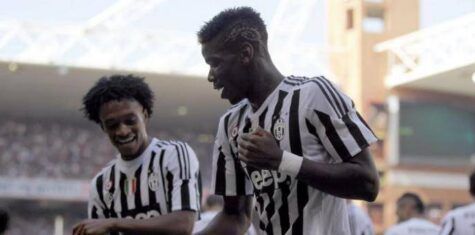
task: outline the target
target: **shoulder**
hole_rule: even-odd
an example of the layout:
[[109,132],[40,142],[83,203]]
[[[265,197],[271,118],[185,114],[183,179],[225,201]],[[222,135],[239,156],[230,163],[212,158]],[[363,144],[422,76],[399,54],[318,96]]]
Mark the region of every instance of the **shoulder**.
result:
[[391,227],[386,230],[385,235],[397,235],[402,231],[404,227],[403,223],[399,224],[397,224]]
[[316,76],[318,77],[307,78],[303,78],[302,81],[292,88],[300,90],[300,100],[303,108],[309,111],[316,111],[334,117],[340,117],[340,118],[350,111],[354,110],[354,104],[351,98],[343,92],[341,90],[336,84],[332,82],[324,76]]
[[229,108],[228,109],[220,118],[220,123],[224,122],[223,121],[231,116],[235,116],[239,115],[239,113],[249,105],[249,101],[246,99],[244,99],[242,100],[236,104],[235,104]]
[[218,127],[217,139],[226,138],[227,138],[228,132],[233,127],[233,123],[237,123],[236,122],[245,112],[250,106],[250,104],[248,100],[247,99],[243,99],[238,103],[229,108],[220,118],[219,122]]
[[191,148],[186,142],[178,140],[160,140],[156,142],[159,147],[160,148],[165,150],[174,152],[179,151],[184,151],[189,149],[193,150]]
[[116,161],[116,159],[112,160],[96,174],[93,178],[90,183],[92,188],[95,190],[96,190],[97,184],[102,182],[102,184],[104,183],[103,178],[104,175],[108,174],[115,165]]
[[293,88],[288,90],[301,90],[304,92],[309,92],[313,91],[318,93],[322,93],[324,89],[325,90],[336,88],[336,85],[327,78],[325,76],[321,75],[321,76],[308,77],[300,76],[289,76],[284,79],[283,83],[287,85],[287,87]]
[[101,177],[108,172],[114,167],[115,167],[116,163],[116,159],[114,159],[110,161],[93,177],[92,182],[96,182],[99,177]]
[[336,84],[331,81],[324,76],[306,77],[298,77],[290,76],[284,79],[284,84],[291,87],[287,88],[291,92],[299,90],[301,98],[309,103],[315,102],[328,101],[331,99],[338,99],[338,101],[345,100],[347,95],[344,95]]
[[406,229],[406,228],[411,226],[415,223],[417,223],[417,222],[413,220],[415,219],[411,219],[407,220],[396,225],[393,227],[397,230],[395,231],[400,231]]
[[175,155],[181,158],[185,158],[195,160],[196,156],[194,151],[189,144],[183,141],[175,140],[161,140],[157,143],[162,147],[160,148],[166,150],[166,153],[168,153],[164,155],[168,158],[176,159]]
[[426,230],[428,229],[432,230],[438,230],[439,228],[439,226],[435,224],[430,221],[425,219],[414,218],[410,220],[405,222],[406,226],[408,226]]
[[462,214],[462,210],[461,212],[460,208],[458,208],[453,210],[452,210],[447,213],[444,217],[442,221],[444,222],[452,219],[453,218],[459,217],[456,215]]
[[436,224],[428,220],[424,220],[425,225],[429,228],[431,228],[437,230],[439,229],[439,225]]
[[457,208],[450,211],[447,214],[444,218],[444,220],[461,217],[465,214],[470,212],[475,214],[475,203],[472,203],[472,204]]

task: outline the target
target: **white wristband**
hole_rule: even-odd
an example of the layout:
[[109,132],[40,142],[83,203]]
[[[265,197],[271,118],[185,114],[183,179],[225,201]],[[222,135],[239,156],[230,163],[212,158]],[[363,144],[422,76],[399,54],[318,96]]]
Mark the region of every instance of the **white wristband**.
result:
[[278,169],[278,171],[292,176],[295,177],[299,172],[303,161],[303,157],[296,155],[286,151],[283,151],[282,159]]

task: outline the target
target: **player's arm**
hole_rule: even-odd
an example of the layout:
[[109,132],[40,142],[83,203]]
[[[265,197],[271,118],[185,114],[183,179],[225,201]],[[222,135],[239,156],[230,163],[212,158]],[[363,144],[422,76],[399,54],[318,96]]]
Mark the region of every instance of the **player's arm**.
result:
[[320,190],[339,197],[353,199],[360,199],[368,201],[375,201],[379,188],[379,182],[377,172],[368,149],[363,149],[362,151],[347,161],[337,164],[326,164],[320,163],[304,158],[299,172],[298,173],[297,178],[303,181],[309,185]]
[[[345,102],[341,102],[341,112],[328,102],[315,102],[306,109],[304,125],[314,137],[316,141],[320,141],[329,156],[334,159],[335,164],[320,163],[312,160],[311,155],[310,158],[298,156],[288,153],[283,153],[280,167],[285,171],[288,170],[297,174],[297,178],[320,190],[336,196],[351,199],[359,199],[373,202],[376,198],[379,190],[379,177],[372,157],[368,148],[373,143],[377,141],[377,138],[355,109],[351,100],[340,92],[339,94]],[[288,169],[287,165],[294,160],[298,160],[302,159],[302,163],[300,169]]]
[[108,232],[112,223],[112,220],[108,219],[109,216],[105,214],[105,204],[103,200],[101,200],[98,194],[98,190],[102,190],[102,188],[98,182],[98,178],[102,177],[101,173],[92,180],[90,187],[90,191],[88,205],[88,219],[83,220],[78,223],[74,225],[72,233],[73,235],[94,234],[102,234]]
[[186,143],[177,142],[167,149],[164,160],[166,173],[172,176],[173,181],[169,182],[171,187],[167,193],[171,197],[167,199],[170,204],[170,213],[147,219],[91,219],[83,221],[74,227],[73,235],[94,234],[101,234],[109,232],[121,232],[127,234],[168,234],[172,235],[191,234],[196,217],[196,213],[199,209],[199,192],[197,187],[199,166],[195,153]]
[[[247,231],[250,225],[251,217],[251,210],[253,202],[252,189],[251,183],[245,175],[244,170],[235,156],[229,140],[230,136],[228,134],[226,123],[231,114],[227,113],[220,120],[213,150],[212,177],[210,191],[211,194],[222,195],[224,199],[224,206],[222,211],[210,222],[206,228],[196,234],[222,234],[226,235],[243,234]],[[235,182],[243,182],[241,190],[239,190]]]
[[[379,181],[377,171],[368,149],[369,145],[378,140],[356,111],[350,98],[346,96],[324,79],[316,79],[315,82],[321,86],[313,84],[302,89],[300,95],[299,112],[289,114],[298,119],[299,128],[306,131],[314,137],[312,141],[322,146],[335,163],[331,164],[313,161],[319,157],[313,156],[303,156],[302,149],[310,145],[298,141],[297,146],[304,145],[304,147],[291,149],[295,154],[282,151],[277,144],[272,134],[262,129],[258,129],[254,134],[242,135],[239,141],[239,157],[248,164],[261,169],[272,169],[284,173],[295,176],[300,180],[317,189],[336,196],[351,199],[361,199],[369,201],[375,200],[379,189]],[[334,94],[335,99],[331,99],[328,91]],[[320,89],[324,84],[329,89]],[[292,138],[301,138],[297,136]]]
[[212,221],[207,225],[208,226],[194,235],[208,235],[218,234],[235,235],[239,235],[243,234],[247,231],[249,227],[251,222],[252,200],[252,196],[224,196],[224,207],[222,211],[216,215]]
[[194,211],[176,211],[171,213],[148,219],[120,219],[116,218],[104,219],[90,219],[82,221],[73,228],[73,235],[83,235],[102,234],[116,232],[121,232],[125,234],[159,234],[180,235],[191,234],[196,215]]
[[[257,129],[253,134],[243,135],[239,142],[239,157],[248,164],[261,169],[270,169],[277,170],[290,175],[296,175],[297,179],[303,181],[313,187],[322,191],[339,197],[351,199],[360,199],[370,201],[374,201],[377,195],[379,187],[379,182],[376,169],[369,152],[366,148],[345,162],[333,164],[321,163],[299,156],[288,153],[285,154],[290,156],[291,160],[282,161],[284,152],[278,146],[270,133],[262,129]],[[294,165],[299,168],[290,167],[286,168],[280,164]]]
[[100,218],[104,218],[106,217],[104,213],[105,209],[105,202],[100,198],[98,194],[98,190],[102,190],[101,186],[100,185],[102,184],[98,184],[98,179],[103,176],[100,174],[95,177],[91,182],[90,187],[88,205],[88,218],[96,219]]

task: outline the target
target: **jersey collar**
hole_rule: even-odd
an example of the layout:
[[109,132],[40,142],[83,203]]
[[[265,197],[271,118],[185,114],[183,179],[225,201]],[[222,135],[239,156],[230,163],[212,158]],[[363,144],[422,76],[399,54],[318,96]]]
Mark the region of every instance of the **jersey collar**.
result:
[[143,151],[141,155],[136,158],[132,160],[127,161],[121,158],[120,154],[117,155],[117,164],[119,168],[120,169],[125,173],[132,173],[140,166],[143,161],[144,158],[151,153],[152,148],[158,141],[158,139],[154,138],[153,137],[147,148]]

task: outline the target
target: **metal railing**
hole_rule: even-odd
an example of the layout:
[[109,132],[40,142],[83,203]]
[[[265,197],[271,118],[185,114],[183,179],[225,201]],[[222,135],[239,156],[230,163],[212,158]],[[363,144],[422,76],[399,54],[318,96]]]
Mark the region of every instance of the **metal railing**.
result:
[[[83,24],[79,25],[54,26],[33,24],[17,21],[6,21],[0,22],[0,61],[6,62],[34,64],[57,66],[120,70],[172,74],[197,75],[202,77],[206,76],[208,68],[201,57],[201,49],[198,43],[194,32],[182,32],[162,30],[142,30],[126,27],[132,21],[137,19],[165,0],[121,0],[104,11]],[[294,1],[283,0],[279,3],[278,12],[273,19],[269,34],[278,39],[270,42],[271,53],[278,67],[286,74],[315,74],[324,70],[324,55],[319,45],[304,43],[300,40],[303,33],[303,27],[310,18],[313,12],[316,0]],[[294,22],[299,22],[302,27],[295,27],[291,24],[283,24],[288,21],[291,15]],[[284,41],[282,35],[287,35]],[[272,27],[276,25],[282,27]]]
[[463,66],[475,63],[475,12],[456,19],[433,27],[420,30],[376,45],[375,50],[378,52],[388,52],[388,72],[386,78],[386,84],[390,87],[396,86],[411,81],[426,77]]

